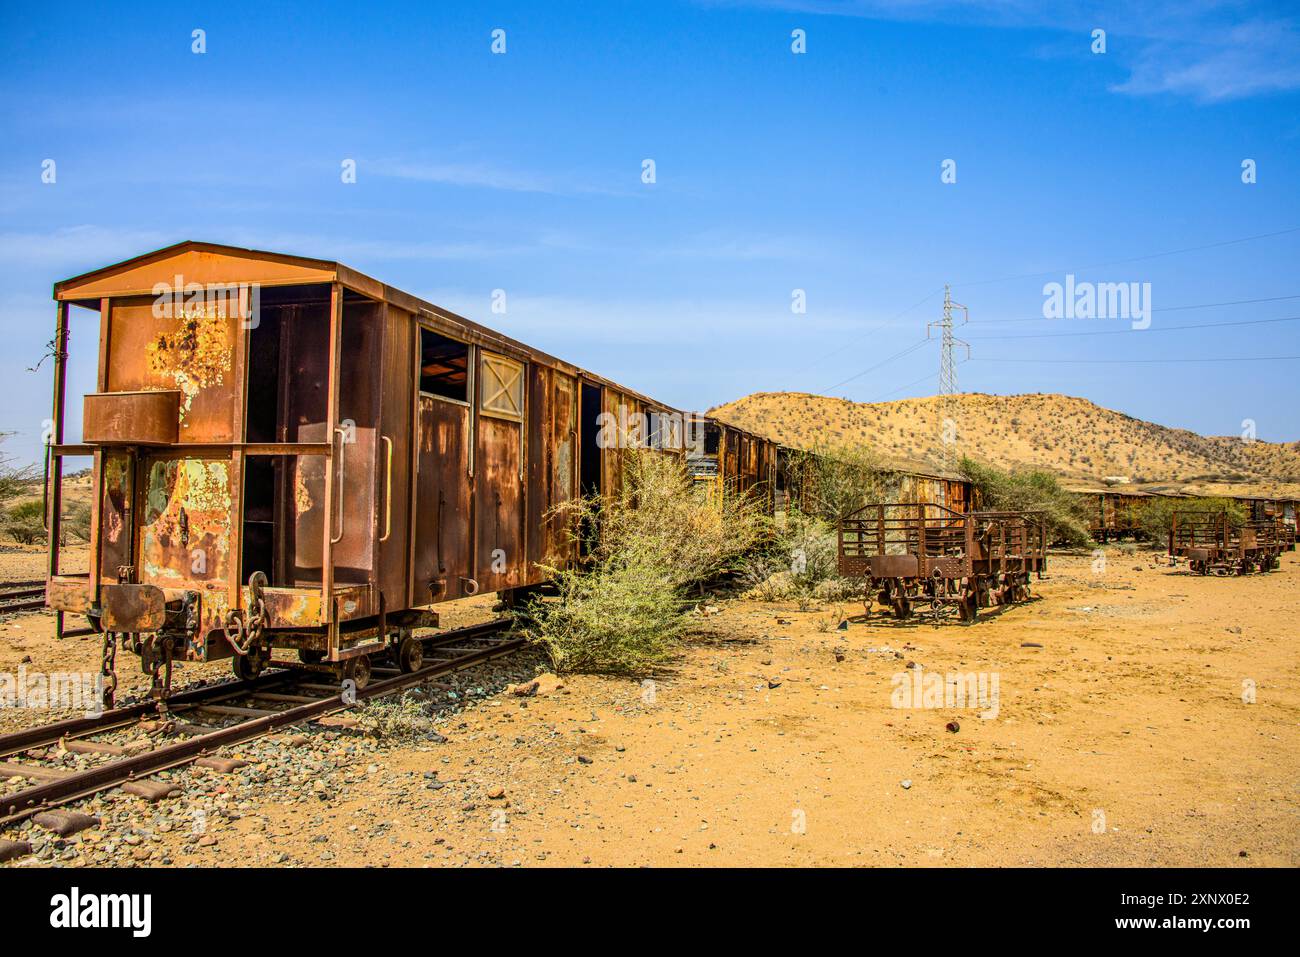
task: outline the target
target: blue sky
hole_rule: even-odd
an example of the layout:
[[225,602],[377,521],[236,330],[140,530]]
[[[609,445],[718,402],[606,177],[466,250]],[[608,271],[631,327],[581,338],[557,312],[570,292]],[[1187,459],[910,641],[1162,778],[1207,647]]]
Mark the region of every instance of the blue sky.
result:
[[[700,409],[758,390],[820,391],[866,401],[934,393],[938,347],[914,348],[939,312],[944,282],[969,309],[972,358],[958,369],[963,391],[1073,393],[1141,418],[1211,434],[1237,434],[1248,417],[1266,440],[1300,440],[1300,361],[1176,362],[1169,360],[1300,355],[1300,321],[1160,331],[1162,327],[1300,317],[1300,18],[1284,4],[970,4],[935,2],[414,4],[5,4],[0,10],[0,371],[9,388],[0,428],[16,432],[5,451],[34,459],[50,398],[49,363],[31,372],[53,330],[53,281],[188,238],[336,259],[677,406]],[[1070,274],[1089,282],[1150,282],[1154,315],[1147,331],[1122,320],[1042,320],[1043,285]],[[74,329],[70,411],[93,386],[95,331],[84,314]],[[506,290],[506,315],[490,313],[492,290]],[[342,160],[356,160],[357,183],[341,183]],[[191,53],[193,29],[206,30],[206,53]],[[1258,181],[1242,183],[1242,160],[1255,160]],[[42,161],[53,158],[58,181],[41,183]],[[505,29],[506,53],[492,53],[492,30]],[[806,31],[806,54],[791,52],[793,30]],[[1092,53],[1092,30],[1106,30],[1106,52]],[[956,160],[956,183],[940,182],[945,159]],[[791,312],[793,290],[805,290],[807,312]],[[656,183],[642,183],[643,160],[655,160]]]

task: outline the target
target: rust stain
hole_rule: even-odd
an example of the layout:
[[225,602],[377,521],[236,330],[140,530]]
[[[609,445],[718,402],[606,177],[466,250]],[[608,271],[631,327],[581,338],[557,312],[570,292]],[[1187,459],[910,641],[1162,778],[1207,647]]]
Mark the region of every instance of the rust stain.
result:
[[295,510],[298,515],[302,515],[310,511],[313,506],[313,502],[310,490],[306,483],[306,477],[301,470],[297,470],[295,484]]
[[104,477],[106,492],[111,508],[104,510],[102,522],[102,534],[107,544],[116,545],[121,537],[124,527],[125,500],[127,481],[127,458],[118,456],[110,456],[105,459],[104,468]]
[[171,333],[163,332],[147,344],[146,353],[150,369],[156,375],[171,379],[183,395],[179,415],[181,422],[190,410],[194,397],[207,386],[223,384],[224,377],[232,369],[232,354],[226,343],[224,321],[215,304],[202,305],[192,304],[186,306],[178,328]]
[[[156,461],[151,464],[146,485],[141,557],[143,576],[146,580],[171,584],[199,581],[222,582],[225,575],[232,509],[228,462],[222,460],[174,459]],[[188,528],[188,535],[182,536],[182,524]],[[205,618],[210,603],[205,599]]]

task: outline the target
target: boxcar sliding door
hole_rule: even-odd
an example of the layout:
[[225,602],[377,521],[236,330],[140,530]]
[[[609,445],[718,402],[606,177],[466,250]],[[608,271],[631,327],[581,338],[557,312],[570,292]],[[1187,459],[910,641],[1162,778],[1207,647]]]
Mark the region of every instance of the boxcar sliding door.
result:
[[470,441],[472,420],[470,398],[473,393],[473,367],[470,346],[423,327],[419,329],[419,383],[417,417],[416,488],[413,600],[416,604],[462,596],[473,590],[465,584],[472,576],[471,530],[473,526],[471,487],[473,472]]
[[578,408],[577,383],[574,377],[535,362],[529,366],[528,420],[527,431],[528,460],[526,537],[529,566],[527,574],[530,583],[547,577],[541,566],[564,568],[577,556],[566,518],[555,510],[559,506],[577,495],[577,464]]
[[475,471],[475,577],[481,591],[488,592],[519,586],[525,582],[526,559],[523,530],[525,500],[523,488],[524,468],[524,365],[516,360],[480,350],[478,391],[479,395]]

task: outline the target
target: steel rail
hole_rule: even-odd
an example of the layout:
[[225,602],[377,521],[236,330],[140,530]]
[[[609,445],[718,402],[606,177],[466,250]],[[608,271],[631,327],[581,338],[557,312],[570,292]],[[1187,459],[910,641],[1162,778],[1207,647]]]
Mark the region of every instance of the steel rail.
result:
[[[199,735],[137,755],[123,758],[77,772],[0,798],[0,827],[13,824],[54,806],[76,800],[142,777],[190,763],[220,748],[258,737],[284,726],[303,723],[352,706],[341,694],[234,724],[207,734]],[[429,679],[516,652],[526,644],[525,638],[518,637],[506,639],[430,665],[417,671],[376,682],[356,691],[355,702],[384,696],[418,685]],[[506,630],[511,623],[509,619],[501,619],[434,636],[435,644],[486,638]],[[140,715],[146,714],[150,703],[146,703]]]

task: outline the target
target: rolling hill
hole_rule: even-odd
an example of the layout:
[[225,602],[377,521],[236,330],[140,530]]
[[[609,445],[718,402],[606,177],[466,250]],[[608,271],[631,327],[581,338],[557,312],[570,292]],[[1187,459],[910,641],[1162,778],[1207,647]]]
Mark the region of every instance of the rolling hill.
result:
[[[1106,478],[1122,477],[1134,484],[1197,484],[1216,494],[1291,494],[1284,486],[1300,487],[1300,442],[1272,443],[1229,437],[1209,437],[1140,420],[1080,398],[1056,394],[994,395],[970,393],[951,397],[960,453],[1005,468],[1042,468],[1078,485],[1101,485]],[[717,418],[795,447],[866,445],[892,465],[924,471],[942,471],[941,414],[939,397],[915,398],[883,403],[863,403],[803,393],[755,393],[708,411]]]

